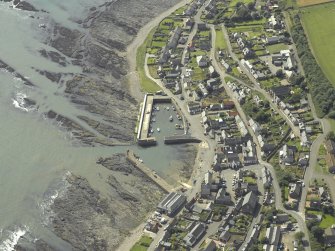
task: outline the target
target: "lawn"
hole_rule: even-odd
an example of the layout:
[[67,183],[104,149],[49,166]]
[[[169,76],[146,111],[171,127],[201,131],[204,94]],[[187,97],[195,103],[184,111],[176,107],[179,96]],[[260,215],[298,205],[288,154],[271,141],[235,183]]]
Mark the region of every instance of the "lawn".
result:
[[138,73],[141,86],[141,89],[146,92],[155,92],[161,89],[160,88],[154,81],[153,81],[146,76],[144,68],[145,59],[147,48],[147,46],[151,43],[152,37],[155,31],[155,27],[149,34],[143,44],[138,48],[136,56],[136,69]]
[[286,44],[280,43],[279,44],[275,44],[273,45],[267,46],[267,51],[268,49],[269,53],[273,54],[274,53],[278,53],[281,51],[279,50],[284,50],[288,49],[288,46]]
[[330,24],[335,24],[335,14],[334,16],[335,3],[327,3],[329,4],[315,5],[317,6],[307,7],[302,9],[302,17],[303,23],[309,39],[312,49],[313,53],[322,69],[325,74],[330,81],[335,85],[335,47],[333,46],[335,42],[335,26]]
[[325,229],[332,226],[334,223],[335,225],[335,219],[332,215],[326,214],[324,214],[323,217],[322,222],[321,220],[320,227],[324,229]]
[[132,251],[146,251],[152,242],[154,240],[151,237],[143,235],[139,241],[129,250]]
[[218,49],[226,49],[227,46],[224,36],[222,29],[218,29],[220,30],[216,30],[216,36],[215,47]]
[[304,7],[314,5],[325,3],[333,1],[334,0],[298,0],[297,2],[299,7]]

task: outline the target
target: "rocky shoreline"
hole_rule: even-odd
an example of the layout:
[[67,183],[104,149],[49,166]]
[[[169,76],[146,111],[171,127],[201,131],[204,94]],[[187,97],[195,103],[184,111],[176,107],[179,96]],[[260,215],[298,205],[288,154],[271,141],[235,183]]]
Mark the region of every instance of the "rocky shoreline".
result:
[[144,218],[148,211],[152,209],[163,195],[162,191],[127,161],[124,154],[117,154],[109,158],[99,159],[97,162],[110,171],[110,175],[106,176],[106,181],[110,188],[107,196],[103,195],[96,190],[92,188],[85,178],[73,175],[68,177],[70,187],[65,195],[55,200],[51,208],[55,213],[52,225],[55,233],[61,238],[70,243],[74,250],[114,250],[121,242],[128,232],[139,224]]
[[[61,67],[66,67],[71,65],[80,66],[84,71],[80,74],[65,74],[34,69],[52,82],[65,85],[64,95],[75,105],[89,112],[87,116],[76,117],[100,135],[87,130],[70,118],[51,110],[44,114],[47,118],[61,124],[65,128],[71,132],[75,139],[86,145],[93,146],[98,144],[110,146],[117,144],[133,144],[133,131],[135,127],[138,103],[136,99],[131,95],[127,85],[129,70],[127,59],[127,48],[141,28],[155,16],[176,4],[179,0],[154,0],[150,1],[142,0],[119,0],[91,8],[87,17],[75,21],[83,29],[73,30],[56,23],[48,27],[52,33],[44,42],[57,51],[39,50],[40,55],[56,63]],[[70,244],[74,250],[115,250],[125,237],[146,218],[148,212],[152,211],[164,194],[156,185],[127,161],[124,154],[118,154],[107,158],[101,158],[96,162],[109,172],[108,176],[102,178],[103,184],[108,186],[108,193],[102,193],[96,188],[92,187],[86,178],[73,174],[67,178],[69,189],[63,196],[56,198],[51,208],[54,213],[50,227],[57,236]],[[196,152],[195,148],[187,146],[183,150],[186,157],[177,163],[179,173],[186,181],[192,173],[192,162],[195,158]],[[15,0],[14,5],[30,12],[33,19],[38,7],[31,8],[25,1]],[[58,250],[49,246],[47,242],[40,240],[32,250]],[[17,244],[16,250],[27,250]],[[96,116],[102,118],[97,121]],[[95,115],[90,118],[89,114]]]

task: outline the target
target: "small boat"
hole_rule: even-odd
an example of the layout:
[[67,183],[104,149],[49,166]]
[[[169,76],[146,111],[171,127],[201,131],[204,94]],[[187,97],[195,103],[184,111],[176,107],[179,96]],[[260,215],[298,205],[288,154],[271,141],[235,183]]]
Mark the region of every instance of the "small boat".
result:
[[183,129],[185,128],[181,125],[177,124],[175,126],[176,129]]
[[174,116],[170,115],[169,120],[171,123],[173,121],[173,117]]
[[166,110],[169,111],[170,109],[170,107],[166,107]]
[[156,119],[154,118],[150,121],[152,122],[156,122]]
[[173,111],[177,111],[176,110],[175,106],[172,106]]
[[156,109],[158,112],[160,110],[159,106],[157,106]]
[[160,128],[157,128],[157,131],[160,132]]
[[138,162],[143,163],[143,160],[141,159],[138,160],[140,161]]
[[152,129],[151,128],[150,133],[153,133],[155,131]]
[[177,115],[178,120],[182,120],[182,117],[179,115]]

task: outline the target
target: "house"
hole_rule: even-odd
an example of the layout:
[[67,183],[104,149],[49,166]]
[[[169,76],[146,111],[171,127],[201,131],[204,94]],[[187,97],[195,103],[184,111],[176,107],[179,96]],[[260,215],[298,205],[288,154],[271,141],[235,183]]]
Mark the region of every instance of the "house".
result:
[[197,8],[197,4],[195,3],[193,3],[182,13],[186,16],[193,16],[196,12]]
[[163,83],[166,88],[169,89],[175,88],[175,87],[177,83],[177,81],[175,80],[167,79],[163,79]]
[[299,198],[301,193],[302,187],[301,183],[293,183],[291,184],[290,185],[290,189],[289,193],[290,197],[294,199],[298,199]]
[[191,101],[187,103],[187,107],[188,111],[191,115],[197,114],[201,112],[201,106],[200,102]]
[[221,242],[226,243],[228,242],[232,235],[230,232],[225,230],[226,231],[224,231],[220,234],[219,239]]
[[289,221],[290,219],[288,214],[284,213],[280,214],[275,215],[277,216],[273,216],[275,217],[275,221],[277,224],[281,224]]
[[230,72],[231,71],[231,67],[230,66],[226,61],[222,59],[221,62],[221,63],[227,72]]
[[332,226],[326,229],[325,228],[324,237],[324,241],[327,246],[331,246],[335,245],[335,225],[332,225]]
[[267,228],[266,233],[266,238],[268,243],[263,246],[263,250],[266,251],[270,251],[274,250],[276,251],[279,243],[281,233],[280,231],[280,227],[274,226],[270,226],[272,227]]
[[229,193],[226,192],[225,188],[220,188],[216,196],[215,201],[216,204],[220,204],[229,205],[231,202],[231,198],[229,194]]
[[201,187],[201,193],[200,191],[201,198],[209,198],[211,195],[211,189],[213,180],[213,176],[212,172],[208,171],[205,175],[204,181],[202,182]]
[[274,87],[270,89],[270,93],[274,96],[281,98],[281,99],[287,97],[289,94],[290,96],[291,88],[288,86],[277,86],[279,87]]
[[200,55],[196,57],[196,60],[199,67],[207,67],[208,65],[208,60],[206,56]]
[[279,54],[275,54],[273,55],[272,56],[272,64],[274,64],[276,66],[281,66],[283,63],[283,57]]
[[271,37],[266,37],[265,41],[267,45],[269,45],[276,44],[280,42],[281,38],[277,36],[273,36]]
[[199,223],[195,225],[189,233],[185,236],[183,240],[188,247],[193,247],[197,241],[199,241],[201,237],[205,234],[206,230],[206,228],[205,224],[201,223]]
[[227,100],[223,102],[223,106],[225,110],[230,110],[234,108],[235,106],[234,102],[229,100]]
[[168,48],[167,47],[163,47],[161,52],[160,57],[158,61],[159,64],[163,64],[167,63],[169,58],[170,58],[170,53]]
[[256,208],[258,202],[258,198],[256,194],[252,191],[251,191],[244,197],[241,209],[242,212],[248,214],[253,214]]
[[188,18],[185,23],[184,29],[189,32],[191,31],[193,27],[195,22],[189,18]]
[[318,195],[321,197],[327,196],[325,195],[327,194],[325,188],[324,190],[324,186],[323,188],[322,186],[318,188]]
[[175,49],[177,47],[182,31],[181,27],[179,26],[174,30],[173,34],[170,39],[167,45],[167,48],[170,49]]
[[202,83],[198,85],[199,88],[203,97],[206,97],[208,95],[208,91],[205,86],[202,84]]
[[291,53],[290,55],[286,60],[285,64],[284,65],[284,69],[287,70],[293,70],[295,69],[297,64],[295,59],[293,55]]
[[203,249],[200,250],[204,251],[216,251],[217,249],[216,243],[212,240],[208,242],[207,242],[205,246],[204,245]]
[[174,215],[186,202],[186,196],[175,192],[172,192],[169,194],[158,204],[157,209],[159,211],[168,215]]
[[209,66],[208,69],[210,76],[213,77],[217,74],[213,66]]
[[208,80],[207,79],[207,83],[206,81],[208,87],[212,88],[212,90],[215,86],[216,85],[218,84],[220,80],[218,79],[212,78]]
[[286,144],[285,144],[282,149],[279,153],[281,161],[286,165],[292,165],[295,161],[295,154],[297,151],[297,150],[296,146],[289,146]]
[[209,29],[207,26],[207,24],[203,23],[198,23],[198,30],[201,31],[205,31]]

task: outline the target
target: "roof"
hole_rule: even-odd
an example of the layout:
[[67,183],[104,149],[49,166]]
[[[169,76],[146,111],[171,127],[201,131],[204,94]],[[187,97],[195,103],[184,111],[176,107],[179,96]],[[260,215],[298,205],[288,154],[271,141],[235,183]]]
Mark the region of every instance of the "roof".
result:
[[203,250],[204,251],[215,251],[216,249],[216,244],[212,239],[211,241],[207,243],[207,244]]
[[288,86],[277,86],[279,87],[275,87],[271,88],[272,92],[277,96],[279,97],[283,97],[289,94],[290,94],[291,88]]
[[257,195],[253,192],[252,191],[250,192],[245,196],[243,200],[242,207],[243,207],[247,205],[252,206],[250,207],[255,208],[256,204],[258,200]]
[[193,246],[205,231],[206,229],[205,225],[202,223],[198,223],[184,238],[183,240],[185,241],[187,245],[189,245]]

